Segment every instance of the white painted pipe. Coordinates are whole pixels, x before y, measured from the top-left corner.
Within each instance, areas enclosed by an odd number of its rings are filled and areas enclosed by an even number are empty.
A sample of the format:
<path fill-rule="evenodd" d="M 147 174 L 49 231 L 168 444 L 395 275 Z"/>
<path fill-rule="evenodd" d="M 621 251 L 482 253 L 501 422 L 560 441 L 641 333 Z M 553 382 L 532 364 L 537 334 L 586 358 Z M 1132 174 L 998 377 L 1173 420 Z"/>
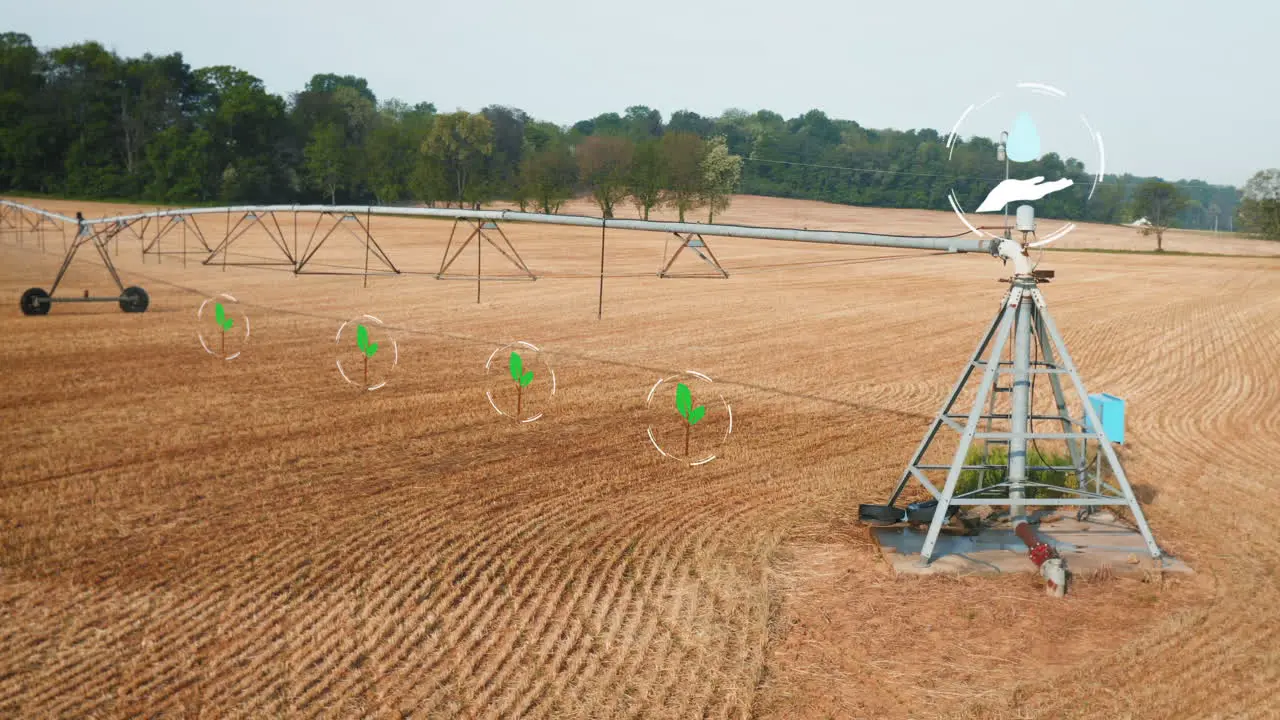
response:
<path fill-rule="evenodd" d="M 843 231 L 809 230 L 754 226 L 653 221 L 633 219 L 606 219 L 584 216 L 530 213 L 502 210 L 481 210 L 375 206 L 263 205 L 259 206 L 230 206 L 211 208 L 188 208 L 88 219 L 85 224 L 100 224 L 179 216 L 283 212 L 350 214 L 357 215 L 369 213 L 375 215 L 499 221 L 660 232 L 694 233 L 703 235 L 864 246 L 873 246 L 957 252 L 978 252 L 994 254 L 998 242 L 989 238 L 914 236 L 901 236 Z M 74 219 L 8 201 L 0 201 L 7 205 L 41 213 L 52 218 L 75 224 Z"/>

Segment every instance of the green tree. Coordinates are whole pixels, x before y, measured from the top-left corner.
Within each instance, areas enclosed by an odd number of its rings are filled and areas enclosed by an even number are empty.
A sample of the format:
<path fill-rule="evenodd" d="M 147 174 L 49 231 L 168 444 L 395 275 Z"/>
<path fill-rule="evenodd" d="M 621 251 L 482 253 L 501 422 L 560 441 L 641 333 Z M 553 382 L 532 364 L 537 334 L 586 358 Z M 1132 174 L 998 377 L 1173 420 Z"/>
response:
<path fill-rule="evenodd" d="M 306 170 L 311 183 L 327 195 L 331 204 L 336 204 L 336 192 L 343 184 L 347 164 L 346 156 L 347 152 L 343 139 L 343 129 L 331 124 L 319 125 L 313 132 L 311 139 L 305 149 Z"/>
<path fill-rule="evenodd" d="M 305 92 L 323 93 L 333 93 L 343 87 L 350 88 L 362 96 L 372 105 L 376 105 L 378 99 L 369 87 L 366 79 L 360 77 L 349 75 L 340 76 L 332 73 L 314 74 L 305 87 Z"/>
<path fill-rule="evenodd" d="M 565 140 L 565 132 L 558 126 L 552 123 L 532 120 L 524 124 L 524 144 L 527 150 L 538 151 Z"/>
<path fill-rule="evenodd" d="M 196 70 L 197 80 L 206 87 L 201 104 L 201 124 L 212 136 L 210 152 L 216 194 L 224 200 L 234 202 L 283 200 L 292 194 L 291 171 L 296 165 L 288 160 L 284 151 L 289 142 L 291 129 L 282 98 L 266 92 L 261 80 L 242 70 L 227 65 Z"/>
<path fill-rule="evenodd" d="M 349 147 L 360 147 L 374 127 L 378 117 L 377 105 L 353 88 L 342 85 L 332 93 L 332 100 L 340 112 L 340 125 L 343 129 L 345 141 Z"/>
<path fill-rule="evenodd" d="M 49 92 L 58 109 L 57 129 L 64 135 L 55 141 L 62 164 L 62 181 L 59 189 L 68 194 L 85 197 L 129 197 L 136 191 L 126 171 L 121 142 L 120 107 L 122 69 L 120 59 L 94 41 L 55 49 L 49 55 Z"/>
<path fill-rule="evenodd" d="M 341 144 L 344 151 L 340 177 L 334 185 L 343 188 L 347 196 L 358 198 L 377 197 L 376 183 L 381 183 L 383 192 L 388 189 L 388 173 L 395 175 L 396 169 L 380 168 L 372 157 L 370 144 L 376 131 L 385 124 L 376 104 L 376 97 L 364 78 L 349 75 L 320 74 L 313 76 L 302 91 L 294 94 L 289 114 L 294 136 L 302 143 L 302 164 L 306 166 L 306 146 L 311 143 L 321 129 L 329 125 L 341 129 Z M 377 150 L 385 152 L 388 136 L 384 134 L 378 139 L 382 144 Z"/>
<path fill-rule="evenodd" d="M 209 180 L 209 162 L 212 137 L 204 128 L 195 128 L 188 131 L 179 126 L 171 126 L 157 133 L 146 146 L 146 158 L 148 182 L 143 191 L 145 198 L 174 203 L 208 200 L 214 190 Z"/>
<path fill-rule="evenodd" d="M 564 202 L 572 197 L 577 178 L 578 167 L 573 156 L 563 143 L 527 153 L 521 167 L 519 189 L 517 193 L 517 201 L 523 200 L 522 211 L 528 203 L 533 203 L 542 213 L 555 214 Z"/>
<path fill-rule="evenodd" d="M 704 138 L 711 136 L 715 130 L 715 123 L 713 119 L 705 118 L 694 112 L 685 110 L 681 110 L 673 113 L 665 129 L 668 132 L 688 132 L 696 134 Z"/>
<path fill-rule="evenodd" d="M 437 116 L 435 106 L 429 103 L 420 103 L 398 114 L 406 142 L 410 149 L 406 154 L 405 161 L 408 166 L 407 187 L 409 197 L 428 205 L 433 205 L 437 201 L 450 197 L 449 183 L 444 176 L 443 166 L 423 150 Z"/>
<path fill-rule="evenodd" d="M 659 141 L 650 139 L 637 144 L 634 153 L 630 172 L 627 179 L 627 193 L 643 219 L 648 220 L 651 209 L 660 204 L 667 181 L 666 166 L 662 149 Z"/>
<path fill-rule="evenodd" d="M 485 186 L 484 195 L 491 198 L 510 195 L 518 183 L 520 164 L 526 142 L 525 127 L 529 120 L 528 115 L 520 109 L 505 106 L 491 105 L 482 109 L 481 113 L 490 123 L 493 129 L 493 152 L 486 158 L 483 171 Z"/>
<path fill-rule="evenodd" d="M 626 107 L 623 121 L 628 137 L 634 142 L 640 142 L 662 136 L 664 130 L 661 112 L 642 105 Z"/>
<path fill-rule="evenodd" d="M 1139 230 L 1144 236 L 1155 235 L 1157 239 L 1157 251 L 1163 251 L 1162 241 L 1164 232 L 1172 225 L 1178 213 L 1187 202 L 1186 197 L 1172 184 L 1157 180 L 1149 180 L 1140 186 L 1133 200 L 1131 212 L 1138 217 L 1145 217 L 1148 223 Z"/>
<path fill-rule="evenodd" d="M 705 201 L 704 183 L 705 179 L 702 163 L 705 152 L 705 142 L 693 133 L 677 132 L 663 135 L 660 145 L 666 172 L 665 203 L 678 211 L 679 220 L 684 223 L 686 213 L 701 206 Z"/>
<path fill-rule="evenodd" d="M 1112 223 L 1121 222 L 1127 213 L 1124 194 L 1126 189 L 1117 182 L 1103 182 L 1098 185 L 1092 197 L 1087 199 L 1087 205 L 1083 219 L 1104 223 Z"/>
<path fill-rule="evenodd" d="M 1280 240 L 1280 169 L 1274 168 L 1257 172 L 1246 184 L 1239 210 L 1239 226 L 1242 231 L 1264 239 Z"/>
<path fill-rule="evenodd" d="M 459 111 L 454 113 L 438 115 L 422 147 L 423 151 L 438 164 L 439 170 L 450 182 L 453 195 L 461 208 L 468 202 L 478 207 L 483 191 L 483 174 L 485 160 L 493 153 L 493 127 L 489 120 L 482 115 Z"/>
<path fill-rule="evenodd" d="M 594 135 L 623 136 L 628 134 L 628 126 L 625 120 L 615 112 L 599 114 L 594 118 L 576 123 L 574 128 L 584 135 L 589 136 Z"/>
<path fill-rule="evenodd" d="M 709 208 L 708 222 L 714 222 L 714 217 L 717 212 L 722 212 L 728 208 L 733 194 L 740 181 L 743 162 L 741 157 L 729 153 L 726 139 L 722 136 L 717 136 L 706 143 L 705 151 L 701 163 L 703 175 L 703 200 Z"/>
<path fill-rule="evenodd" d="M 587 138 L 575 148 L 580 180 L 587 188 L 594 202 L 600 209 L 604 218 L 612 218 L 615 204 L 627 196 L 627 183 L 631 167 L 634 145 L 629 139 L 623 137 L 605 136 L 592 136 Z"/>
<path fill-rule="evenodd" d="M 152 137 L 167 128 L 180 124 L 193 107 L 191 100 L 194 93 L 194 77 L 179 53 L 157 58 L 147 54 L 141 58 L 124 60 L 121 67 L 120 121 L 125 169 L 130 176 L 141 177 L 146 147 Z"/>
<path fill-rule="evenodd" d="M 412 172 L 415 151 L 401 122 L 392 117 L 380 116 L 366 142 L 365 150 L 367 161 L 367 182 L 377 204 L 382 205 L 398 202 L 409 195 L 409 179 Z"/>
<path fill-rule="evenodd" d="M 445 174 L 445 168 L 441 162 L 426 152 L 420 150 L 414 154 L 414 163 L 409 178 L 409 189 L 411 197 L 425 205 L 432 206 L 442 201 L 448 205 L 455 192 L 452 182 Z"/>
<path fill-rule="evenodd" d="M 61 173 L 50 167 L 52 159 L 45 149 L 58 150 L 50 141 L 61 134 L 55 118 L 46 115 L 47 95 L 45 79 L 46 59 L 33 45 L 30 37 L 23 33 L 0 33 L 0 190 L 17 189 L 47 190 Z"/>
<path fill-rule="evenodd" d="M 429 131 L 435 108 L 429 104 L 413 106 L 392 98 L 386 102 L 373 118 L 372 125 L 362 149 L 367 168 L 365 178 L 368 189 L 378 204 L 394 203 L 420 195 L 415 189 L 414 177 L 421 155 L 420 147 Z M 438 197 L 439 193 L 425 193 Z"/>

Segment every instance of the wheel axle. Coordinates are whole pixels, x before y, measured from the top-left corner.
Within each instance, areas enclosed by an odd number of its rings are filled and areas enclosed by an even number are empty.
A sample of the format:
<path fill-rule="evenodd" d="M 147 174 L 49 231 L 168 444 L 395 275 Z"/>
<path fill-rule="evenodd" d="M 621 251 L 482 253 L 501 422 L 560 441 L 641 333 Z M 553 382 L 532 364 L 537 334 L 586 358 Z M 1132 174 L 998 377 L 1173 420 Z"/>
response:
<path fill-rule="evenodd" d="M 76 303 L 109 302 L 118 303 L 123 312 L 145 312 L 149 305 L 149 297 L 143 288 L 132 286 L 124 289 L 120 295 L 115 296 L 53 297 L 41 288 L 32 288 L 23 293 L 20 303 L 20 307 L 24 315 L 47 315 L 54 303 Z"/>

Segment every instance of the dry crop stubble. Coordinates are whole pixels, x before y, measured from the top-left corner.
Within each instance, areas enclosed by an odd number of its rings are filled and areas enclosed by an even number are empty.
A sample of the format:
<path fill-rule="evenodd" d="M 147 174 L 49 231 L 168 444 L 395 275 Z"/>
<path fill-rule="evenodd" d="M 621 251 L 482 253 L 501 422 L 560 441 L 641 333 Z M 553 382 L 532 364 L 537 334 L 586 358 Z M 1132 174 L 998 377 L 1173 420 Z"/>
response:
<path fill-rule="evenodd" d="M 1032 578 L 893 580 L 852 519 L 856 503 L 886 494 L 995 308 L 1002 269 L 989 258 L 908 253 L 710 238 L 730 281 L 607 278 L 604 321 L 594 321 L 599 235 L 586 229 L 507 227 L 529 265 L 571 277 L 483 285 L 479 306 L 471 284 L 411 275 L 370 280 L 313 276 L 139 258 L 136 241 L 121 241 L 121 275 L 151 292 L 153 308 L 138 316 L 108 306 L 58 306 L 44 319 L 4 314 L 4 481 L 0 502 L 1 632 L 7 649 L 0 694 L 3 713 L 120 716 L 161 712 L 309 716 L 410 712 L 423 717 L 1059 716 L 1239 716 L 1274 712 L 1277 538 L 1266 461 L 1279 450 L 1280 402 L 1274 360 L 1280 347 L 1280 260 L 1046 253 L 1061 277 L 1045 292 L 1088 386 L 1129 399 L 1128 472 L 1156 493 L 1148 512 L 1160 542 L 1197 566 L 1197 578 L 1162 586 L 1104 578 L 1078 584 L 1065 603 L 1049 604 Z M 709 373 L 734 407 L 734 431 L 721 459 L 695 470 L 661 459 L 644 438 L 643 396 L 656 379 L 688 369 Z M 496 346 L 525 339 L 547 350 L 561 385 L 545 419 L 521 427 L 497 415 L 484 399 L 483 363 Z M 723 221 L 950 233 L 937 215 L 741 197 Z M 368 311 L 384 320 L 402 347 L 389 387 L 367 394 L 342 383 L 333 364 L 337 324 Z M 218 363 L 198 348 L 194 312 L 202 298 L 231 290 L 253 319 L 253 336 L 242 359 Z M 373 233 L 404 270 L 435 271 L 449 224 L 374 217 Z M 53 276 L 57 259 L 3 239 L 0 287 L 10 297 Z M 656 272 L 661 236 L 609 231 L 609 273 Z M 361 266 L 361 247 L 332 240 L 315 261 Z M 107 286 L 92 257 L 77 262 L 70 288 Z M 266 236 L 245 235 L 245 254 L 270 253 Z M 1212 238 L 1188 234 L 1183 249 L 1212 250 Z M 47 202 L 50 209 L 101 214 L 95 206 Z M 488 251 L 485 274 L 503 261 Z"/>

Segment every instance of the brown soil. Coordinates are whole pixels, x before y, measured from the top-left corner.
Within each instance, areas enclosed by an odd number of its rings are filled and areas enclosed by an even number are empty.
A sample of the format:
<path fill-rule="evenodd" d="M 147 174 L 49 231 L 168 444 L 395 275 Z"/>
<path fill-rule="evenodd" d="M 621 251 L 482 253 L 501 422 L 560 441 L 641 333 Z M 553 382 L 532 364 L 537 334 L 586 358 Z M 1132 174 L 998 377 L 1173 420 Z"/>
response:
<path fill-rule="evenodd" d="M 1268 717 L 1280 713 L 1280 589 L 1276 573 L 1280 505 L 1270 467 L 1280 448 L 1280 258 L 1046 253 L 1059 277 L 1044 292 L 1089 387 L 1128 399 L 1127 471 L 1151 500 L 1146 511 L 1161 544 L 1197 569 L 1193 579 L 1161 584 L 1099 578 L 1079 582 L 1065 601 L 1047 599 L 1033 577 L 893 579 L 855 521 L 857 504 L 885 497 L 995 309 L 1005 269 L 990 257 L 709 238 L 730 280 L 657 280 L 665 237 L 609 231 L 604 319 L 596 321 L 599 234 L 583 228 L 505 226 L 538 282 L 485 282 L 477 305 L 474 282 L 434 280 L 451 222 L 373 218 L 373 233 L 401 269 L 421 273 L 389 278 L 302 275 L 141 255 L 136 238 L 118 243 L 120 274 L 152 295 L 146 314 L 124 314 L 112 305 L 57 305 L 46 318 L 19 315 L 17 296 L 54 278 L 62 237 L 0 235 L 0 276 L 4 427 L 0 456 L 0 716 L 674 717 Z M 733 407 L 733 432 L 713 463 L 691 468 L 660 456 L 647 441 L 645 396 L 657 380 L 688 370 L 707 373 Z M 878 210 L 740 197 L 723 222 L 950 235 L 957 223 L 945 213 Z M 485 377 L 484 362 L 495 349 L 518 339 L 539 345 L 558 376 L 555 399 L 528 390 L 543 419 L 520 425 L 493 412 L 484 391 L 513 392 L 509 376 Z M 365 312 L 385 320 L 400 349 L 388 386 L 370 394 L 342 382 L 335 366 L 337 325 Z M 253 324 L 241 358 L 223 363 L 200 349 L 195 312 L 201 301 L 223 291 L 237 296 Z M 1278 246 L 1226 236 L 1171 232 L 1167 249 L 1276 255 Z M 81 253 L 58 295 L 115 292 L 94 252 Z M 314 258 L 315 270 L 362 266 L 364 250 L 348 235 L 336 235 Z M 1085 226 L 1072 237 L 1110 247 L 1154 246 L 1130 229 Z M 236 244 L 234 257 L 279 255 L 256 229 Z M 114 207 L 42 200 L 38 206 L 98 216 Z M 724 419 L 708 411 L 692 442 L 712 443 Z M 484 273 L 508 271 L 499 253 L 485 246 Z M 200 220 L 211 240 L 221 239 L 222 219 Z M 315 219 L 299 219 L 300 247 Z"/>

